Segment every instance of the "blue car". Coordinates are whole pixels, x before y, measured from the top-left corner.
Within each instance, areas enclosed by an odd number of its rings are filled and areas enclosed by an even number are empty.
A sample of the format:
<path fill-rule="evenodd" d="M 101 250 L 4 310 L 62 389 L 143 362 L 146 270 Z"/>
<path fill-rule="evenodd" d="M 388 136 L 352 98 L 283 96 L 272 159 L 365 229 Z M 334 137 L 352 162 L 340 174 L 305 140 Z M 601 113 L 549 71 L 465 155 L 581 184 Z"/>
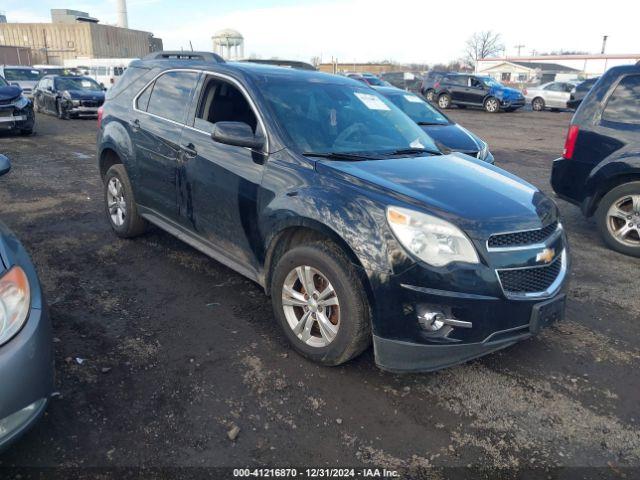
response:
<path fill-rule="evenodd" d="M 158 52 L 132 63 L 108 94 L 98 120 L 97 161 L 104 188 L 104 212 L 116 236 L 128 238 L 142 235 L 150 222 L 261 285 L 272 300 L 273 316 L 294 349 L 304 356 L 323 365 L 339 365 L 356 356 L 373 343 L 376 363 L 386 371 L 422 371 L 439 369 L 504 348 L 533 335 L 563 316 L 569 265 L 568 245 L 555 203 L 539 189 L 487 162 L 459 153 L 442 154 L 430 137 L 392 102 L 362 82 L 335 75 L 245 63 L 230 63 L 208 52 Z"/>
<path fill-rule="evenodd" d="M 503 85 L 491 77 L 468 74 L 451 73 L 444 76 L 435 84 L 433 97 L 441 109 L 447 109 L 454 105 L 464 109 L 468 106 L 479 107 L 490 113 L 496 113 L 500 111 L 511 112 L 525 106 L 525 98 L 520 91 Z"/>
<path fill-rule="evenodd" d="M 53 364 L 52 329 L 36 271 L 28 255 L 18 240 L 4 225 L 0 222 L 0 452 L 4 449 L 35 423 L 44 412 L 53 389 Z M 10 168 L 9 160 L 0 154 L 0 175 L 6 174 Z"/>
<path fill-rule="evenodd" d="M 453 121 L 418 95 L 393 87 L 375 87 L 375 89 L 391 101 L 414 121 L 428 134 L 443 153 L 458 152 L 463 153 L 487 162 L 493 164 L 495 160 L 490 151 L 487 143 L 474 134 Z"/>

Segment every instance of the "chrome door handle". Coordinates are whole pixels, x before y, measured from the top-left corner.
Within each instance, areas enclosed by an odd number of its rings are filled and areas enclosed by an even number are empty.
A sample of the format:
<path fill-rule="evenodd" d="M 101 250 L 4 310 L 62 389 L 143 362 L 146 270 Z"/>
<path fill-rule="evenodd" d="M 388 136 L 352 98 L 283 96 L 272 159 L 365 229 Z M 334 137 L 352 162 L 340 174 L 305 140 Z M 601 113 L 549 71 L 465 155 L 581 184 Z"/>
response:
<path fill-rule="evenodd" d="M 190 144 L 180 146 L 182 150 L 186 155 L 187 157 L 192 158 L 197 156 L 197 151 L 195 147 L 192 143 L 188 143 Z"/>

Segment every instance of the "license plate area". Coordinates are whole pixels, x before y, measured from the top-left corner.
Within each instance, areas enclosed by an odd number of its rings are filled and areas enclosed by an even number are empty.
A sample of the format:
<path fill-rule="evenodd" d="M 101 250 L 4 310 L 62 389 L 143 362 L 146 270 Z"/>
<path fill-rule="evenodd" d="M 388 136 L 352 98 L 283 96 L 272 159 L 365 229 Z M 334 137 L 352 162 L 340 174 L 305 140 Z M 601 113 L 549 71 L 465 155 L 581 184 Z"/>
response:
<path fill-rule="evenodd" d="M 532 312 L 529 326 L 531 333 L 536 334 L 543 328 L 562 320 L 564 316 L 566 304 L 566 295 L 560 295 L 560 296 L 545 302 L 534 305 Z"/>

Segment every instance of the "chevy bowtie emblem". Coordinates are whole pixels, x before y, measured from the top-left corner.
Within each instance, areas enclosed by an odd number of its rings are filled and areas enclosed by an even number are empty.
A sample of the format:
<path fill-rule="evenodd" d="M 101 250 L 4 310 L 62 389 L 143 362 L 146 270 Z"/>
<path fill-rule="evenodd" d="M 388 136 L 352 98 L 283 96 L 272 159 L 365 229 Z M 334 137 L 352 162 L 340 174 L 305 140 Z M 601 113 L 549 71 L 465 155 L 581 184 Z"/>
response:
<path fill-rule="evenodd" d="M 536 261 L 538 262 L 542 262 L 547 264 L 552 262 L 555 257 L 555 250 L 552 248 L 545 248 L 545 249 L 538 253 L 536 257 Z"/>

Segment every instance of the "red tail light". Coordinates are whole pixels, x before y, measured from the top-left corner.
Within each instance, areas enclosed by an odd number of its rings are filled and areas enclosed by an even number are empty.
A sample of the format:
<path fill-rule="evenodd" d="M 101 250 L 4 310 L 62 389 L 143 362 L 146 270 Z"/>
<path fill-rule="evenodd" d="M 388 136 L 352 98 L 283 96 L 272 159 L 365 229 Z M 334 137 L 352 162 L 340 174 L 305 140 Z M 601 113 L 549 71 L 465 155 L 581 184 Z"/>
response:
<path fill-rule="evenodd" d="M 434 89 L 438 89 L 440 87 L 440 83 L 438 80 L 434 85 Z"/>
<path fill-rule="evenodd" d="M 97 115 L 97 124 L 99 130 L 101 127 L 102 118 L 103 114 L 103 106 L 101 106 L 98 108 Z"/>
<path fill-rule="evenodd" d="M 524 88 L 523 91 L 523 95 L 525 95 L 526 97 L 527 93 L 528 93 L 526 88 Z"/>
<path fill-rule="evenodd" d="M 579 131 L 579 127 L 576 125 L 570 125 L 567 135 L 563 152 L 563 158 L 568 159 L 572 159 L 574 152 L 575 146 Z"/>

